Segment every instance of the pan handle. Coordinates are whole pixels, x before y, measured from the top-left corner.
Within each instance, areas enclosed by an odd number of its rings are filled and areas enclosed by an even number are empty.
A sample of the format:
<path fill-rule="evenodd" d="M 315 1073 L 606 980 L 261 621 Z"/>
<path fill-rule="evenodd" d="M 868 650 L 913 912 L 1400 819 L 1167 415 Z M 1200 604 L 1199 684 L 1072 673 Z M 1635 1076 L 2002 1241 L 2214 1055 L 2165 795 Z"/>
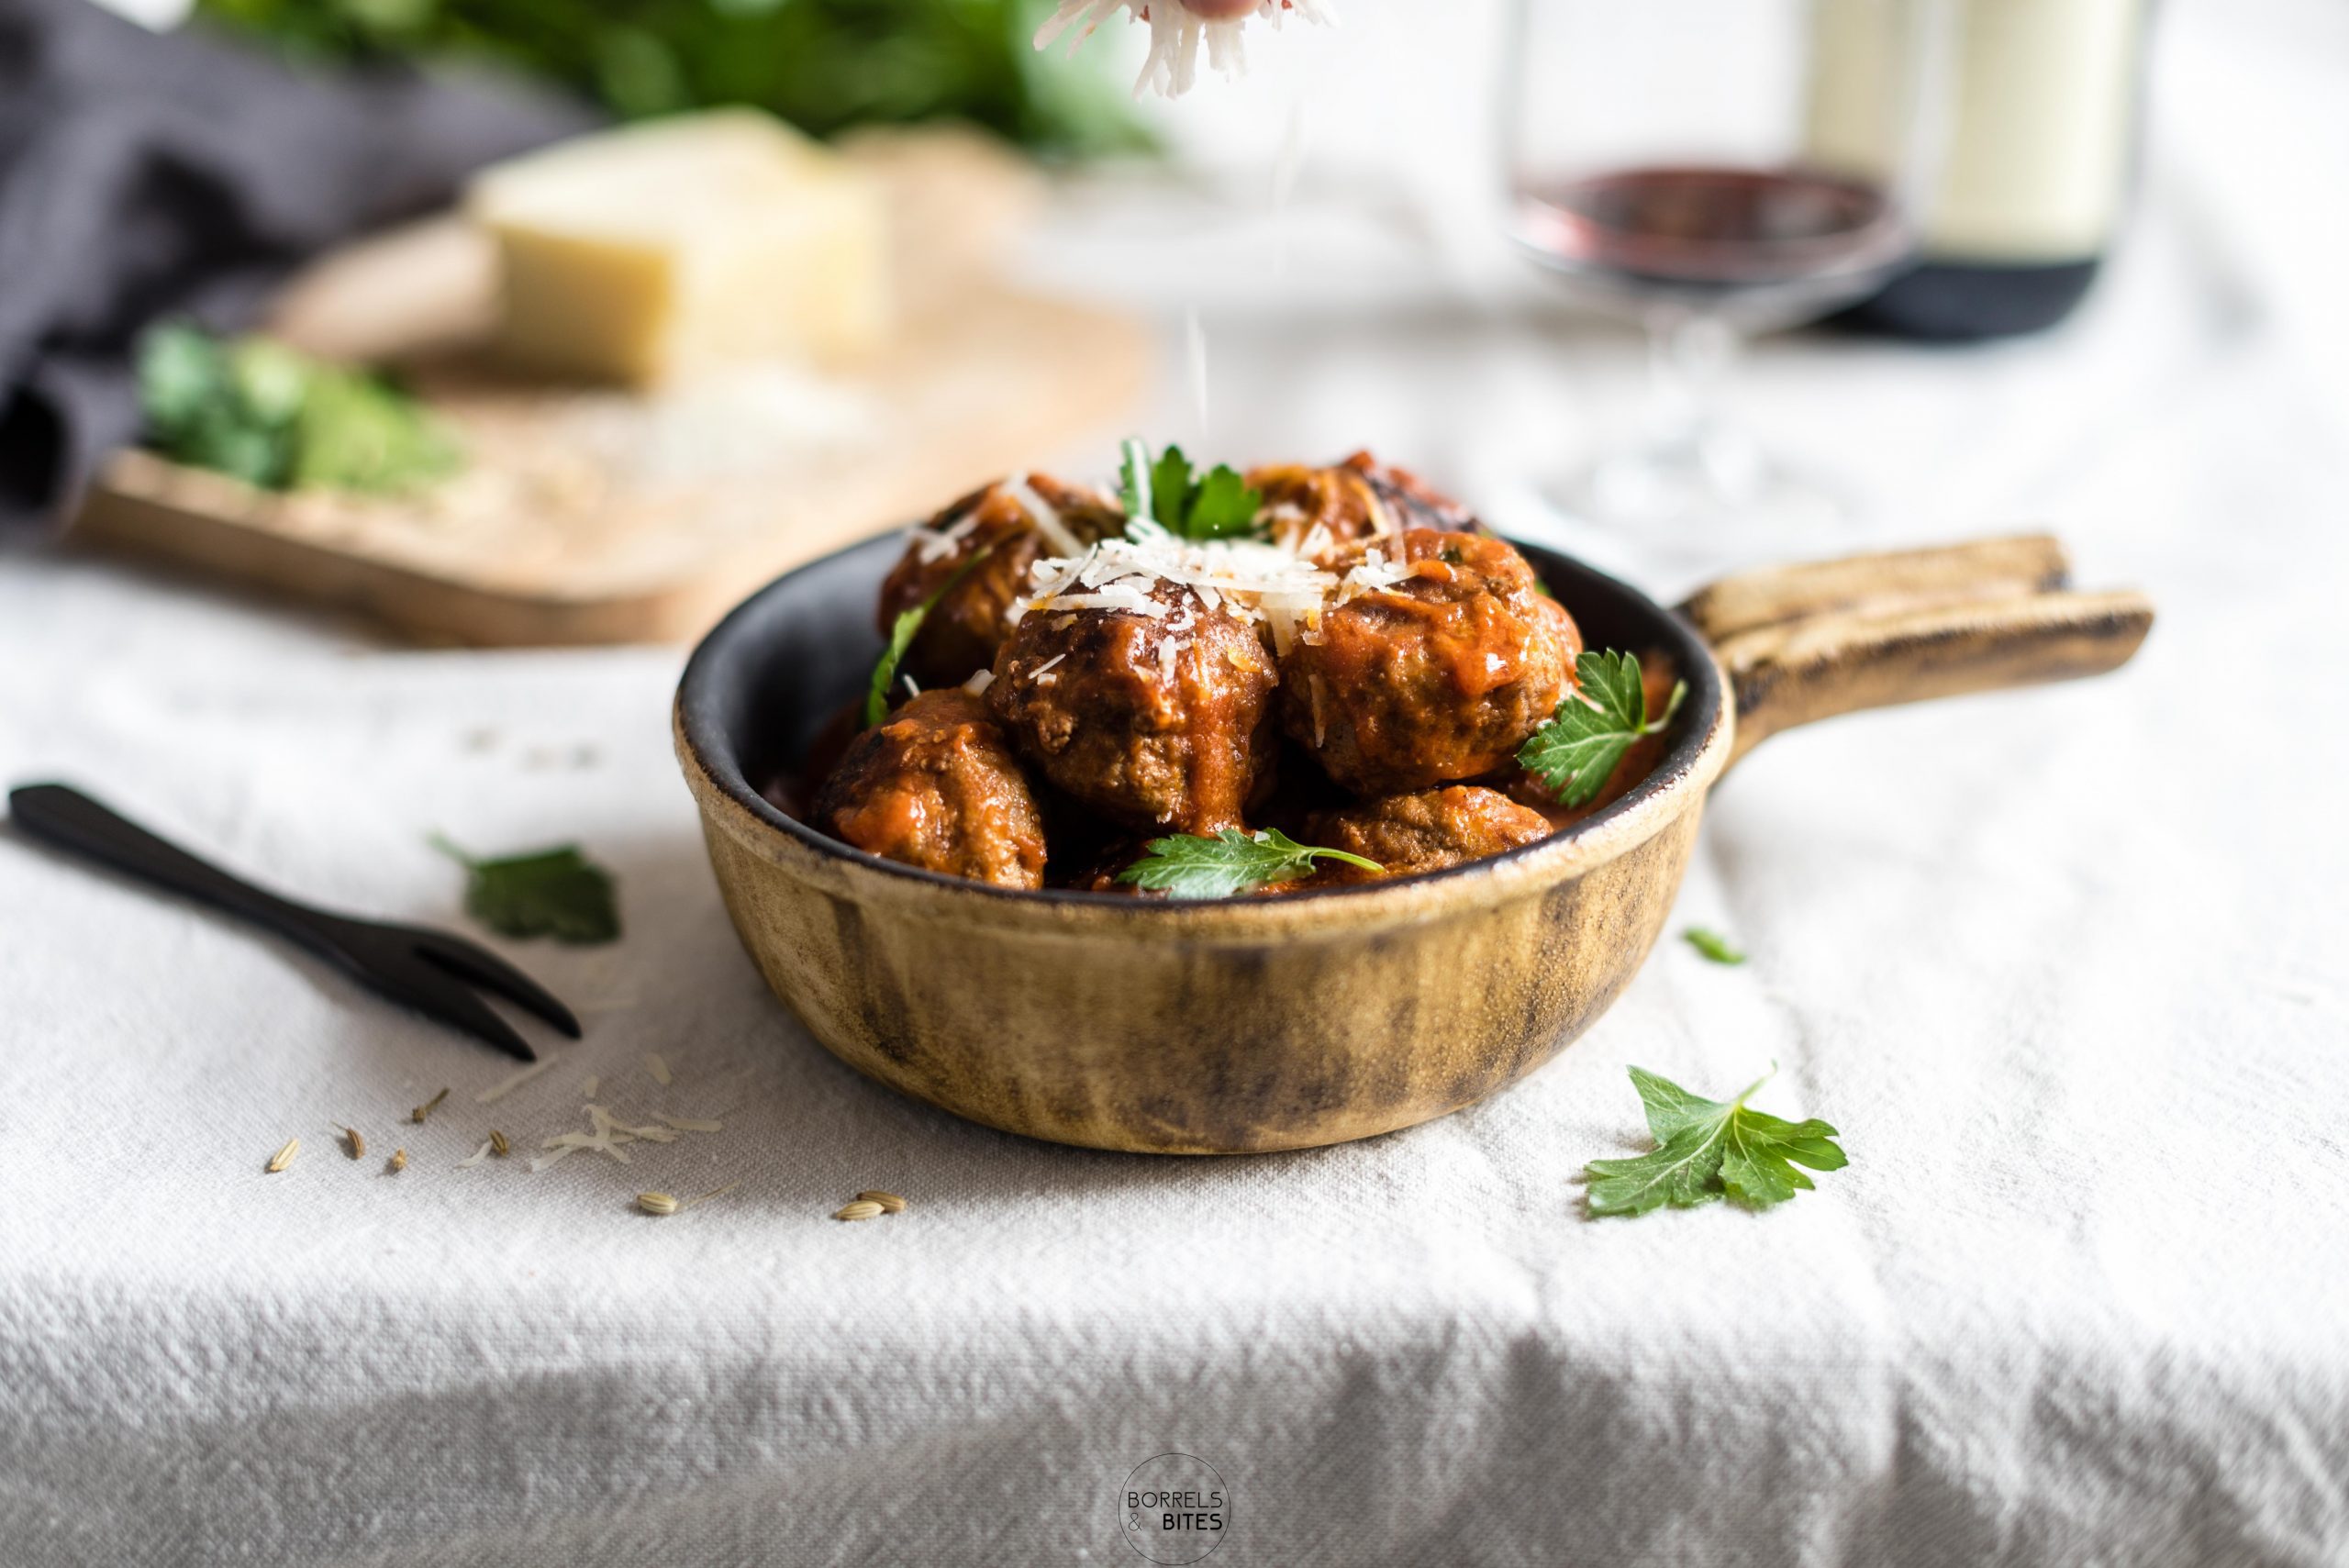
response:
<path fill-rule="evenodd" d="M 2154 608 L 2142 594 L 2072 592 L 2068 562 L 2059 543 L 2048 536 L 2025 536 L 1753 572 L 1713 584 L 1685 602 L 1680 610 L 1709 642 L 1732 683 L 1737 731 L 1731 762 L 1779 730 L 1850 712 L 1939 697 L 2088 676 L 2116 670 L 2133 655 L 2152 627 Z"/>

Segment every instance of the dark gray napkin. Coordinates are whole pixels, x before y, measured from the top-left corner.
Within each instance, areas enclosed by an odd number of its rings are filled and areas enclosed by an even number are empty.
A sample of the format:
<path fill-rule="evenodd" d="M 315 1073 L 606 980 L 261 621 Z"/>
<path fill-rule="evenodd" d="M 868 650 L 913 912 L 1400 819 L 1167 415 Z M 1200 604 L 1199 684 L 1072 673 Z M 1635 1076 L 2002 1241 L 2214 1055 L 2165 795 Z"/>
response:
<path fill-rule="evenodd" d="M 187 317 L 224 330 L 249 322 L 270 287 L 303 259 L 346 237 L 444 205 L 473 168 L 593 125 L 586 108 L 487 73 L 424 72 L 391 64 L 333 73 L 297 73 L 250 49 L 199 29 L 159 36 L 83 0 L 0 0 L 0 531 L 63 522 L 97 462 L 137 436 L 139 419 L 129 357 L 138 334 L 159 316 Z"/>

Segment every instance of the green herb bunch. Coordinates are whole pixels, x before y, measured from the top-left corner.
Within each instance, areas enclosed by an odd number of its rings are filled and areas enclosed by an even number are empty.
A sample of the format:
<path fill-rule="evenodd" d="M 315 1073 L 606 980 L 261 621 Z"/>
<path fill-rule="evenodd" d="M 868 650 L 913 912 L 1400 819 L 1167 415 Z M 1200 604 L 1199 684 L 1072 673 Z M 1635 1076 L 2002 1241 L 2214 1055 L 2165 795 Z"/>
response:
<path fill-rule="evenodd" d="M 1117 87 L 1091 62 L 1037 53 L 1030 42 L 1051 0 L 199 0 L 200 12 L 270 37 L 297 57 L 341 59 L 375 54 L 484 57 L 586 93 L 625 118 L 743 103 L 763 107 L 819 136 L 859 124 L 963 118 L 1037 150 L 1078 156 L 1147 149 L 1152 143 Z"/>
<path fill-rule="evenodd" d="M 1120 497 L 1129 517 L 1152 519 L 1177 537 L 1197 541 L 1257 537 L 1263 492 L 1248 486 L 1238 472 L 1222 463 L 1199 475 L 1179 446 L 1169 446 L 1153 461 L 1144 441 L 1130 438 L 1121 447 Z"/>
<path fill-rule="evenodd" d="M 375 375 L 311 359 L 265 339 L 221 339 L 193 328 L 167 325 L 150 331 L 141 341 L 137 370 L 149 444 L 175 462 L 226 473 L 262 488 L 280 491 L 316 488 L 393 495 L 422 487 L 455 470 L 461 460 L 459 448 L 445 428 L 417 401 Z"/>

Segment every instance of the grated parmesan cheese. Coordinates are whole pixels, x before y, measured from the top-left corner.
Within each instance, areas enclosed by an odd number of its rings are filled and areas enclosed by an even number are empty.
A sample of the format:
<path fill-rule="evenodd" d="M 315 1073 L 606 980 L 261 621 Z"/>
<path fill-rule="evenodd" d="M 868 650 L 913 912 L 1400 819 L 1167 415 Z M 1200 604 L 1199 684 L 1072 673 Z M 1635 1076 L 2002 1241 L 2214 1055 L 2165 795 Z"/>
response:
<path fill-rule="evenodd" d="M 603 1153 L 620 1164 L 633 1162 L 626 1145 L 640 1141 L 664 1144 L 675 1141 L 680 1132 L 717 1132 L 722 1130 L 722 1122 L 660 1115 L 653 1124 L 633 1125 L 620 1122 L 602 1105 L 591 1104 L 584 1106 L 591 1123 L 589 1130 L 573 1130 L 554 1134 L 541 1140 L 541 1152 L 529 1162 L 533 1173 L 551 1168 L 573 1153 L 588 1151 Z"/>
<path fill-rule="evenodd" d="M 558 1059 L 556 1051 L 549 1051 L 545 1055 L 529 1066 L 476 1095 L 476 1103 L 484 1105 L 494 1103 L 532 1079 L 554 1066 Z"/>
<path fill-rule="evenodd" d="M 963 690 L 974 696 L 983 696 L 994 681 L 995 677 L 992 669 L 982 668 L 972 675 L 963 684 Z"/>
<path fill-rule="evenodd" d="M 969 537 L 980 521 L 977 506 L 974 506 L 946 526 L 939 528 L 918 528 L 910 530 L 909 538 L 923 564 L 933 564 L 953 554 L 963 540 Z"/>
<path fill-rule="evenodd" d="M 662 1055 L 654 1052 L 644 1055 L 643 1062 L 648 1072 L 660 1085 L 670 1086 L 673 1081 L 671 1071 Z"/>
<path fill-rule="evenodd" d="M 491 1140 L 484 1140 L 473 1154 L 459 1162 L 458 1168 L 472 1168 L 479 1165 L 493 1153 L 494 1144 Z"/>
<path fill-rule="evenodd" d="M 1040 561 L 1031 568 L 1030 595 L 1013 604 L 1008 617 L 1015 623 L 1029 611 L 1114 610 L 1165 620 L 1169 632 L 1188 632 L 1197 618 L 1189 601 L 1172 605 L 1159 592 L 1168 583 L 1190 589 L 1189 598 L 1209 614 L 1228 614 L 1270 625 L 1279 651 L 1286 652 L 1297 638 L 1318 639 L 1321 612 L 1332 594 L 1342 591 L 1341 580 L 1294 549 L 1251 539 L 1193 541 L 1180 539 L 1153 522 L 1130 522 L 1125 537 L 1104 539 L 1074 557 Z"/>
<path fill-rule="evenodd" d="M 1058 510 L 1042 497 L 1028 482 L 1028 475 L 1023 473 L 1006 481 L 1003 487 L 1026 511 L 1049 548 L 1060 556 L 1078 554 L 1084 548 L 1081 542 L 1063 522 Z"/>

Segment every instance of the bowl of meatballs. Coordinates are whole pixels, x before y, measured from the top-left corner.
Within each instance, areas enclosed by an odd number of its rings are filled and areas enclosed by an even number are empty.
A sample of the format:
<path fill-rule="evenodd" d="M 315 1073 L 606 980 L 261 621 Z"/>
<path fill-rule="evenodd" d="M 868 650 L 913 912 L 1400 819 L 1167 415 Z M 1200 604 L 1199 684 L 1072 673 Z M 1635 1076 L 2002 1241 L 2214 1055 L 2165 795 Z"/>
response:
<path fill-rule="evenodd" d="M 771 987 L 827 1050 L 886 1085 L 993 1128 L 1074 1145 L 1156 1153 L 1237 1153 L 1310 1147 L 1393 1131 L 1473 1104 L 1548 1060 L 1604 1012 L 1654 945 L 1692 849 L 1708 788 L 1731 762 L 1746 686 L 1765 730 L 1862 706 L 2111 668 L 2135 643 L 2051 592 L 2044 562 L 1923 551 L 1848 584 L 1758 578 L 1715 595 L 1720 624 L 1670 611 L 1570 558 L 1504 539 L 1412 475 L 1372 460 L 1206 472 L 1130 443 L 1115 489 L 1018 474 L 965 495 L 907 534 L 861 544 L 782 578 L 742 604 L 695 651 L 677 695 L 675 740 L 729 917 Z M 1813 638 L 1727 668 L 1709 641 L 1800 624 Z M 1974 660 L 1914 623 L 1973 612 Z M 1970 596 L 1953 582 L 2001 576 Z"/>

